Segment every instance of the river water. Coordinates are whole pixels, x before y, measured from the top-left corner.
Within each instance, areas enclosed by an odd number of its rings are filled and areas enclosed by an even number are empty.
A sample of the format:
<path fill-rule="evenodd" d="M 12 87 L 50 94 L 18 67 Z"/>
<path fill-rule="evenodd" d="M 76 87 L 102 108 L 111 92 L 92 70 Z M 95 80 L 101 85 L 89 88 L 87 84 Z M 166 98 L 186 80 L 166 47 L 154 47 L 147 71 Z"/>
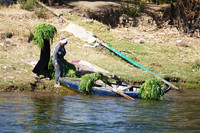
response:
<path fill-rule="evenodd" d="M 172 90 L 165 95 L 163 100 L 161 101 L 138 99 L 134 101 L 128 100 L 122 97 L 106 97 L 96 96 L 74 95 L 63 95 L 44 93 L 0 93 L 0 132 L 20 132 L 18 133 L 27 132 L 39 132 L 43 133 L 48 132 L 74 132 L 78 133 L 83 132 L 92 132 L 121 133 L 162 132 L 200 132 L 200 90 L 185 91 L 183 94 Z"/>

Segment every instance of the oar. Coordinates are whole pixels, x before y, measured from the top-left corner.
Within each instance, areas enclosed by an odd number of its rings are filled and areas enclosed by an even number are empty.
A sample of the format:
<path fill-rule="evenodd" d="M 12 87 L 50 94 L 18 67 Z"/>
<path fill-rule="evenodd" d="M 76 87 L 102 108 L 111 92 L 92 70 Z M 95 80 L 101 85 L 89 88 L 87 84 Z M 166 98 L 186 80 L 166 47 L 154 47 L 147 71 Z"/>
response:
<path fill-rule="evenodd" d="M 130 100 L 135 100 L 135 99 L 131 97 L 116 89 L 115 89 L 112 87 L 106 84 L 101 80 L 97 80 L 95 83 L 99 85 L 101 85 L 106 86 L 104 87 L 112 91 L 113 91 L 118 94 Z"/>
<path fill-rule="evenodd" d="M 180 89 L 164 79 L 154 73 L 141 65 L 132 60 L 123 54 L 116 50 L 111 47 L 104 42 L 99 39 L 95 40 L 100 44 L 107 48 L 108 49 L 112 51 L 118 55 L 125 59 L 131 63 L 143 69 L 152 74 L 158 78 L 159 78 L 166 84 L 179 91 L 181 91 L 181 89 Z"/>

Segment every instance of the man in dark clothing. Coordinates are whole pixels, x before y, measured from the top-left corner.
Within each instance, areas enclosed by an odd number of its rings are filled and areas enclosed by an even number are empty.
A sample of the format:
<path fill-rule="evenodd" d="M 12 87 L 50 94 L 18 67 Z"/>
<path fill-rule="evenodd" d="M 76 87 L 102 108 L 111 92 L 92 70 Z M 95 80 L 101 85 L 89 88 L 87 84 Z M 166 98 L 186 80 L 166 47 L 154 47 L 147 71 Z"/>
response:
<path fill-rule="evenodd" d="M 60 87 L 60 84 L 58 80 L 59 80 L 59 77 L 62 77 L 63 71 L 62 64 L 62 60 L 63 60 L 66 53 L 66 51 L 64 47 L 67 43 L 68 42 L 67 38 L 62 38 L 64 39 L 61 39 L 60 43 L 56 45 L 54 49 L 52 61 L 55 69 L 55 87 Z"/>
<path fill-rule="evenodd" d="M 49 78 L 48 64 L 50 59 L 50 41 L 48 40 L 44 40 L 44 44 L 41 49 L 40 58 L 40 59 L 36 65 L 33 70 L 33 73 L 37 74 L 37 76 L 43 75 L 46 77 L 44 78 Z"/>

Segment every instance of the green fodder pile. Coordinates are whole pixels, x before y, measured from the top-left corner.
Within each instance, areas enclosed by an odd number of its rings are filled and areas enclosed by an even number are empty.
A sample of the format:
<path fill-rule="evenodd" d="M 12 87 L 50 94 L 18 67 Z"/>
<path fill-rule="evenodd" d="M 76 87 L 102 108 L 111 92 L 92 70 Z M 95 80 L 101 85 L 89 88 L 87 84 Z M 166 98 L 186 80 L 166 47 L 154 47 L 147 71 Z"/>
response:
<path fill-rule="evenodd" d="M 65 77 L 69 77 L 76 78 L 80 77 L 79 73 L 76 71 L 76 67 L 72 64 L 68 62 L 68 61 L 64 59 L 63 61 L 62 59 L 63 74 L 62 76 Z M 49 74 L 52 80 L 53 79 L 55 78 L 55 71 L 54 66 L 52 62 L 52 58 L 51 56 L 48 66 Z"/>
<path fill-rule="evenodd" d="M 33 41 L 37 44 L 39 48 L 43 48 L 42 47 L 44 44 L 44 40 L 49 40 L 52 44 L 53 40 L 53 39 L 55 35 L 57 32 L 57 31 L 56 27 L 50 24 L 43 23 L 39 23 L 38 25 L 34 27 L 34 36 Z"/>
<path fill-rule="evenodd" d="M 91 90 L 94 85 L 95 81 L 97 80 L 101 80 L 105 83 L 108 83 L 108 77 L 103 75 L 101 72 L 97 72 L 95 73 L 87 74 L 81 77 L 81 81 L 79 86 L 79 90 L 81 91 L 85 91 L 89 93 L 90 94 L 91 94 Z"/>
<path fill-rule="evenodd" d="M 140 94 L 141 98 L 148 99 L 159 100 L 164 94 L 164 88 L 162 87 L 162 83 L 160 79 L 156 78 L 151 78 L 153 79 L 146 80 L 145 83 L 142 84 L 139 91 L 139 96 Z"/>

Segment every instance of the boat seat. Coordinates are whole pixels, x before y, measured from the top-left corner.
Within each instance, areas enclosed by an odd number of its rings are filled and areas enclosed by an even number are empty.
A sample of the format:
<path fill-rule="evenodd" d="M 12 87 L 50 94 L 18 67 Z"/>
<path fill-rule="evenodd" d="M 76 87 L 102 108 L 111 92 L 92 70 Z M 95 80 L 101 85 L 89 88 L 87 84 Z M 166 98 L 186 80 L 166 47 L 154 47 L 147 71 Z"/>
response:
<path fill-rule="evenodd" d="M 121 86 L 119 85 L 116 89 L 120 91 L 127 91 L 133 87 L 132 85 L 125 86 Z"/>

